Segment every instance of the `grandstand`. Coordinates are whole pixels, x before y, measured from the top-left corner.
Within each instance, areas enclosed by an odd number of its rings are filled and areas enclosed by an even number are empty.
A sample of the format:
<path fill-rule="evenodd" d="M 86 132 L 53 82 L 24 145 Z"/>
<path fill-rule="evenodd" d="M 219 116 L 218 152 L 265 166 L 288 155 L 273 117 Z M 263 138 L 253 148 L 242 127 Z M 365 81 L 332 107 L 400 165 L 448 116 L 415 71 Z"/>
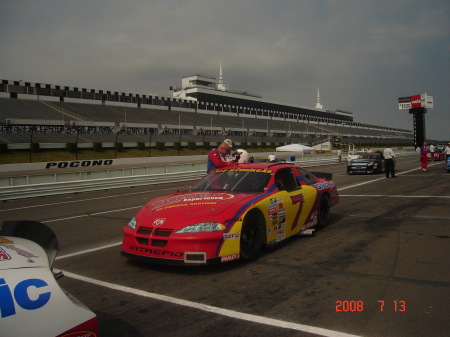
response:
<path fill-rule="evenodd" d="M 76 143 L 91 147 L 93 142 L 102 142 L 106 148 L 117 142 L 122 142 L 125 147 L 135 147 L 138 141 L 153 146 L 158 142 L 164 142 L 169 146 L 176 142 L 195 142 L 200 145 L 207 141 L 214 144 L 226 138 L 232 138 L 238 145 L 242 143 L 262 143 L 278 145 L 292 143 L 314 144 L 339 138 L 341 143 L 356 144 L 368 144 L 388 142 L 392 144 L 412 144 L 413 131 L 359 123 L 350 120 L 295 114 L 280 110 L 269 110 L 166 97 L 129 94 L 107 91 L 72 88 L 46 84 L 2 80 L 0 86 L 0 142 L 18 148 L 20 143 L 25 149 L 31 142 L 45 144 L 49 147 L 65 147 L 65 143 Z"/>

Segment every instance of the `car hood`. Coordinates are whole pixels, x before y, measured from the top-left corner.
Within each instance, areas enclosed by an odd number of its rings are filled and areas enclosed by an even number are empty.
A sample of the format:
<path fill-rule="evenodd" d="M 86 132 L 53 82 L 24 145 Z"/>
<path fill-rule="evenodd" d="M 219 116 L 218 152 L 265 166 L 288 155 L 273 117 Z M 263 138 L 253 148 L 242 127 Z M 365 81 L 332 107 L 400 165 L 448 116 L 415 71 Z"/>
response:
<path fill-rule="evenodd" d="M 246 204 L 250 205 L 257 196 L 256 194 L 243 194 L 220 192 L 203 192 L 188 192 L 178 193 L 167 196 L 154 199 L 147 203 L 140 211 L 137 216 L 140 219 L 144 220 L 147 226 L 149 225 L 174 228 L 197 222 L 198 218 L 207 221 L 217 221 L 227 219 L 236 215 L 235 213 Z"/>
<path fill-rule="evenodd" d="M 374 162 L 378 160 L 372 159 L 354 159 L 356 160 L 352 160 L 351 163 L 353 163 L 368 164 L 370 162 Z"/>

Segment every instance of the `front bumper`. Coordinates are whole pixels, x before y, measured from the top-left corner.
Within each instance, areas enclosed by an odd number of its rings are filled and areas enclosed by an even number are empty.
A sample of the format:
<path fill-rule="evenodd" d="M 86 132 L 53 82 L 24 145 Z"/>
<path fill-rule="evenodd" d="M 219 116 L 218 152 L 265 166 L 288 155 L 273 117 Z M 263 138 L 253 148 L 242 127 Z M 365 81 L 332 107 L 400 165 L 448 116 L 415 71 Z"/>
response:
<path fill-rule="evenodd" d="M 128 227 L 123 228 L 123 238 L 121 254 L 126 257 L 132 259 L 163 264 L 180 265 L 203 265 L 234 260 L 239 258 L 239 253 L 235 251 L 230 254 L 220 257 L 220 253 L 223 241 L 224 232 L 215 232 L 188 234 L 171 234 L 165 238 L 160 237 L 156 238 L 151 234 L 147 234 L 143 235 Z"/>
<path fill-rule="evenodd" d="M 122 250 L 121 255 L 131 260 L 144 262 L 149 263 L 165 265 L 179 266 L 183 266 L 206 265 L 217 264 L 223 262 L 221 257 L 217 257 L 203 260 L 199 261 L 200 260 L 194 260 L 184 259 L 175 259 L 155 257 L 134 254 L 126 252 Z"/>

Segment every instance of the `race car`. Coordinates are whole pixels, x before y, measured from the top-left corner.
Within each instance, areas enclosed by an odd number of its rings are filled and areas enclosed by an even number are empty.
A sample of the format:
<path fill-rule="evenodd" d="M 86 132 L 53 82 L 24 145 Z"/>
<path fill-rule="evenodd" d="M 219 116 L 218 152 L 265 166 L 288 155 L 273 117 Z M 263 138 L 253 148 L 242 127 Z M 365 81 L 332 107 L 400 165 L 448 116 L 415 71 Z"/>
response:
<path fill-rule="evenodd" d="M 434 154 L 433 152 L 433 156 L 430 152 L 427 152 L 427 156 L 429 159 L 430 160 L 438 161 L 446 159 L 445 158 L 445 153 L 441 150 L 437 148 L 436 147 Z"/>
<path fill-rule="evenodd" d="M 384 171 L 384 157 L 382 151 L 375 151 L 377 152 L 364 153 L 360 154 L 357 158 L 352 160 L 347 163 L 347 174 L 362 174 L 379 173 Z"/>
<path fill-rule="evenodd" d="M 156 198 L 145 204 L 123 229 L 122 255 L 128 258 L 168 264 L 193 265 L 218 263 L 241 259 L 245 261 L 255 259 L 263 247 L 273 246 L 297 234 L 312 234 L 315 229 L 326 225 L 330 218 L 330 208 L 339 202 L 338 193 L 330 173 L 312 173 L 292 163 L 246 163 L 233 165 L 213 171 L 184 191 Z"/>
<path fill-rule="evenodd" d="M 98 325 L 96 315 L 58 285 L 57 280 L 63 276 L 61 272 L 53 274 L 52 265 L 58 250 L 58 242 L 52 230 L 40 222 L 28 221 L 6 221 L 1 225 L 0 234 L 0 336 L 5 337 L 46 337 L 50 336 L 67 337 L 98 337 Z"/>
<path fill-rule="evenodd" d="M 366 152 L 359 151 L 357 152 L 349 152 L 347 158 L 347 162 L 349 162 L 356 159 L 361 155 L 366 154 Z"/>

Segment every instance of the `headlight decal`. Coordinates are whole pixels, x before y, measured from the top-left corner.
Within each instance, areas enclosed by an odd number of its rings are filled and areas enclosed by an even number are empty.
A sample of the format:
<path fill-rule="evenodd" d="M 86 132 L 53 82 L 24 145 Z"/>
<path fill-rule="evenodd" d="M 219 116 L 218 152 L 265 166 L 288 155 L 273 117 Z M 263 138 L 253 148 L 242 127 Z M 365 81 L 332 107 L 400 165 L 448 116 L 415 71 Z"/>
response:
<path fill-rule="evenodd" d="M 195 233 L 216 232 L 222 231 L 226 229 L 226 226 L 220 223 L 214 222 L 203 222 L 184 227 L 177 231 L 176 230 L 176 234 Z"/>
<path fill-rule="evenodd" d="M 129 227 L 134 230 L 135 228 L 136 230 L 137 222 L 136 217 L 134 217 L 129 221 L 128 226 Z"/>

